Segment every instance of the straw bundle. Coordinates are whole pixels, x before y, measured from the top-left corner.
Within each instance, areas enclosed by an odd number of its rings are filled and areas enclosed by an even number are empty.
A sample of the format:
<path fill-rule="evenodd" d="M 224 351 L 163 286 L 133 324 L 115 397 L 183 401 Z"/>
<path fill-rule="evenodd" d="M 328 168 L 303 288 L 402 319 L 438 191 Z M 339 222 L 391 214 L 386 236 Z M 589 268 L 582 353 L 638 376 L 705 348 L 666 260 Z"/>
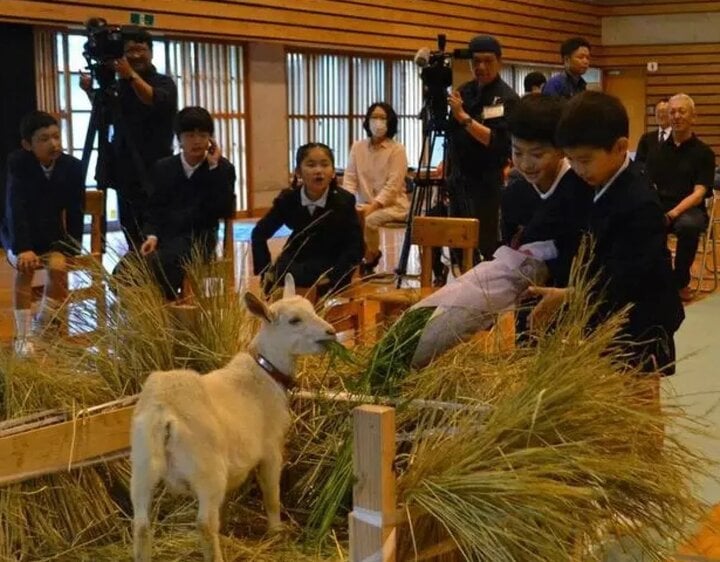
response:
<path fill-rule="evenodd" d="M 661 411 L 652 396 L 658 380 L 640 376 L 625 364 L 621 349 L 614 344 L 627 311 L 615 315 L 590 334 L 586 327 L 598 308 L 590 299 L 592 283 L 579 268 L 575 272 L 575 291 L 551 331 L 537 336 L 534 347 L 520 348 L 507 355 L 486 355 L 477 341 L 457 347 L 423 370 L 391 378 L 385 392 L 397 395 L 399 432 L 414 436 L 400 448 L 396 464 L 400 472 L 398 493 L 410 519 L 411 531 L 402 535 L 400 560 L 428 546 L 426 538 L 451 540 L 467 560 L 568 560 L 581 554 L 588 559 L 601 559 L 609 536 L 619 532 L 634 539 L 648 560 L 664 560 L 707 508 L 693 494 L 697 477 L 710 474 L 711 463 L 685 447 L 676 430 L 701 431 L 701 426 L 673 402 L 666 401 Z M 334 450 L 325 472 L 318 467 L 316 512 L 324 514 L 317 527 L 319 535 L 328 530 L 332 514 L 346 515 L 347 487 L 351 483 L 345 452 L 350 438 L 346 419 L 336 431 L 324 429 L 335 438 L 319 448 Z M 411 405 L 413 399 L 453 400 L 466 407 L 455 411 L 420 411 Z M 379 362 L 377 351 L 387 339 L 376 347 L 369 367 L 397 356 L 397 347 L 390 346 Z M 337 435 L 348 435 L 348 441 L 340 442 Z"/>
<path fill-rule="evenodd" d="M 201 314 L 193 315 L 194 323 L 188 326 L 165 302 L 153 281 L 151 273 L 143 261 L 129 259 L 115 278 L 100 271 L 109 290 L 106 294 L 99 292 L 93 296 L 106 298 L 109 305 L 108 323 L 96 326 L 96 310 L 88 305 L 67 305 L 60 317 L 69 313 L 74 327 L 96 330 L 78 342 L 47 334 L 43 339 L 41 353 L 30 359 L 18 360 L 8 353 L 0 353 L 0 387 L 3 399 L 0 403 L 2 418 L 14 418 L 51 409 L 73 412 L 89 406 L 105 403 L 138 392 L 145 377 L 153 370 L 188 367 L 206 371 L 223 364 L 238 347 L 245 347 L 256 326 L 230 291 L 199 298 L 202 302 Z M 129 468 L 127 461 L 118 461 L 103 467 L 86 468 L 71 474 L 56 474 L 0 489 L 0 560 L 36 560 L 67 553 L 66 560 L 97 559 L 92 555 L 85 556 L 85 548 L 100 544 L 126 543 L 129 527 L 127 518 L 131 511 L 128 492 Z M 156 512 L 160 519 L 191 503 L 184 499 L 174 499 L 160 504 Z M 191 525 L 195 515 L 189 510 L 179 510 L 187 515 L 185 524 Z M 199 277 L 201 266 L 194 265 L 190 274 Z M 179 557 L 186 549 L 182 545 L 176 553 Z"/>

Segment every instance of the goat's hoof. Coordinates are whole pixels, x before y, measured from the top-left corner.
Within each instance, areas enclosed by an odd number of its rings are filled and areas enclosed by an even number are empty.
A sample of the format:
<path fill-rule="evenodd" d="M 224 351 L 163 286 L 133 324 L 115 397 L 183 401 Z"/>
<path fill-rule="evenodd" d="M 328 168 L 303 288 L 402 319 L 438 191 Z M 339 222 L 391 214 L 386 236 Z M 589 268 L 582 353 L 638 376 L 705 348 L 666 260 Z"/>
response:
<path fill-rule="evenodd" d="M 286 529 L 285 525 L 281 522 L 274 522 L 268 524 L 267 534 L 271 536 L 277 536 L 283 533 Z"/>

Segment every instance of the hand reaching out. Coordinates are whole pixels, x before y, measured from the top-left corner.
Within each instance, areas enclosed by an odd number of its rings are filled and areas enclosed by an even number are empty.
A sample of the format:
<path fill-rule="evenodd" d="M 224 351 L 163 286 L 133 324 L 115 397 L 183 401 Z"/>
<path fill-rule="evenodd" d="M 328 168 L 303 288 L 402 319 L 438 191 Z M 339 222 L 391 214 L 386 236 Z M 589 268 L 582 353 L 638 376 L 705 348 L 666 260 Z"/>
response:
<path fill-rule="evenodd" d="M 522 298 L 540 297 L 540 302 L 535 306 L 530 315 L 529 320 L 529 324 L 530 330 L 536 332 L 546 330 L 554 316 L 565 301 L 569 293 L 569 288 L 564 288 L 530 286 L 524 294 Z"/>

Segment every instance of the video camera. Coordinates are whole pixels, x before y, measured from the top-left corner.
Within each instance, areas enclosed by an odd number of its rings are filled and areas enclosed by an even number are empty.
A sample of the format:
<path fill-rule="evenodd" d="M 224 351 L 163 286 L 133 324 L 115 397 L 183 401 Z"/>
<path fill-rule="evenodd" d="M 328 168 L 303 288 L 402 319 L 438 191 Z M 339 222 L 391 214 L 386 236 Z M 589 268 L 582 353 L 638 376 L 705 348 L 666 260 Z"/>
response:
<path fill-rule="evenodd" d="M 472 59 L 472 52 L 468 49 L 456 49 L 451 52 L 445 52 L 446 40 L 446 34 L 439 34 L 437 38 L 438 49 L 434 51 L 424 48 L 419 50 L 414 57 L 414 61 L 421 69 L 421 78 L 423 86 L 424 105 L 421 115 L 425 123 L 425 128 L 437 131 L 444 131 L 447 125 L 448 117 L 448 109 L 447 98 L 448 90 L 453 84 L 452 65 L 453 59 Z"/>
<path fill-rule="evenodd" d="M 114 68 L 108 63 L 124 57 L 124 43 L 130 35 L 129 30 L 122 26 L 109 25 L 104 18 L 91 18 L 85 22 L 87 40 L 84 45 L 83 55 L 94 79 L 96 79 L 101 89 L 105 90 L 113 86 L 116 81 Z"/>

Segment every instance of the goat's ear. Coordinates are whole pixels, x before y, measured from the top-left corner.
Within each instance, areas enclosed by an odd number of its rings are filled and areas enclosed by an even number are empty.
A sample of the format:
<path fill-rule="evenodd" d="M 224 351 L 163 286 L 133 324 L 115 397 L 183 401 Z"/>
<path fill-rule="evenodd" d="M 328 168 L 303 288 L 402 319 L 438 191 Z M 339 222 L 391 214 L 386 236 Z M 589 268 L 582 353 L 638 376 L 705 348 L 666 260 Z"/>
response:
<path fill-rule="evenodd" d="M 252 314 L 269 323 L 272 323 L 272 314 L 267 304 L 253 293 L 247 290 L 244 295 L 245 305 Z"/>
<path fill-rule="evenodd" d="M 284 278 L 284 283 L 283 298 L 287 298 L 295 296 L 296 293 L 295 288 L 295 283 L 294 278 L 291 273 L 287 273 Z"/>

